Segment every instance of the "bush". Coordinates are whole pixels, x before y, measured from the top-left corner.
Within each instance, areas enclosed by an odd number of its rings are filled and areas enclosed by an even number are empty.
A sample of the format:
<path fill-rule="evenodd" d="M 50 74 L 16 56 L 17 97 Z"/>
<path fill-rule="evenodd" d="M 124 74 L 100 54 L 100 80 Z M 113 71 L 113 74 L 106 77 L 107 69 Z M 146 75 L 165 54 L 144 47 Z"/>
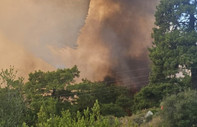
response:
<path fill-rule="evenodd" d="M 197 126 L 197 120 L 196 122 L 197 116 L 197 92 L 193 90 L 189 90 L 189 91 L 182 92 L 176 95 L 175 94 L 170 96 L 171 97 L 167 97 L 161 104 L 163 106 L 163 110 L 161 114 L 161 116 L 163 120 L 165 126 L 172 127 L 186 127 Z"/>
<path fill-rule="evenodd" d="M 109 104 L 102 104 L 101 111 L 102 115 L 114 115 L 116 117 L 122 117 L 126 115 L 126 113 L 121 107 L 116 104 L 111 103 Z"/>
<path fill-rule="evenodd" d="M 165 96 L 170 94 L 179 93 L 181 91 L 183 91 L 184 87 L 183 87 L 178 84 L 164 83 L 160 83 L 162 84 L 151 84 L 146 86 L 139 91 L 134 97 L 134 105 L 132 106 L 133 112 L 136 112 L 141 110 L 150 108 L 155 107 L 159 107 L 160 104 L 162 100 Z"/>

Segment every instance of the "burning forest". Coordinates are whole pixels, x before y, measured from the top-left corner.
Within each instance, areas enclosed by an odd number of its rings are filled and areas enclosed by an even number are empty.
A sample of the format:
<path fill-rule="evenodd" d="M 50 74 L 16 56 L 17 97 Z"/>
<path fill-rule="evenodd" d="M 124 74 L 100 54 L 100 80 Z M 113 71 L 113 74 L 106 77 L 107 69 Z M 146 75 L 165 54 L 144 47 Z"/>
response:
<path fill-rule="evenodd" d="M 197 126 L 196 118 L 197 112 L 197 35 L 197 0 L 0 0 L 0 67 L 2 70 L 0 72 L 0 127 L 99 127 L 122 127 L 126 126 L 133 127 L 146 127 L 150 126 L 157 127 L 186 127 Z"/>

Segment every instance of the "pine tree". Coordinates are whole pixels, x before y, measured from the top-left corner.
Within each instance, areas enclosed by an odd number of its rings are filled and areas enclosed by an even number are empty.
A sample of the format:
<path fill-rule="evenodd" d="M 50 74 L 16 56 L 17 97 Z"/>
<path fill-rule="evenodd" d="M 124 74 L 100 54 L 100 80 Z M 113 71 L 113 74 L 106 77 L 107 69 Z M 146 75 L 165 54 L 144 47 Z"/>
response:
<path fill-rule="evenodd" d="M 178 83 L 183 82 L 185 78 L 190 78 L 189 82 L 191 83 L 193 87 L 197 88 L 197 0 L 161 0 L 159 5 L 157 6 L 157 10 L 155 14 L 156 21 L 155 23 L 156 27 L 153 30 L 152 38 L 154 39 L 152 48 L 149 49 L 150 53 L 150 58 L 152 62 L 152 70 L 150 76 L 150 84 L 167 83 Z M 181 79 L 177 76 L 181 72 L 186 76 Z"/>

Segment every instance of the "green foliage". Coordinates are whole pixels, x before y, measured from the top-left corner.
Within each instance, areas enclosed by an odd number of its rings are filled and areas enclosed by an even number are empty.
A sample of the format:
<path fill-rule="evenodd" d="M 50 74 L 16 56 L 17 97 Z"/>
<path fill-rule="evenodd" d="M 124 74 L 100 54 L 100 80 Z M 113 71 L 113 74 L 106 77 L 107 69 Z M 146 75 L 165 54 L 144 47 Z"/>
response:
<path fill-rule="evenodd" d="M 1 99 L 0 106 L 0 126 L 3 127 L 12 127 L 21 126 L 24 120 L 26 120 L 25 116 L 26 112 L 26 108 L 25 103 L 24 103 L 22 94 L 21 89 L 20 89 L 23 84 L 21 78 L 17 79 L 16 78 L 16 71 L 15 73 L 13 66 L 12 68 L 4 70 L 3 69 L 0 73 L 0 76 L 2 88 L 0 88 L 0 101 Z"/>
<path fill-rule="evenodd" d="M 57 110 L 56 106 L 57 104 L 57 100 L 56 100 L 53 98 L 47 98 L 47 101 L 44 101 L 40 109 L 40 110 L 37 115 L 38 115 L 38 122 L 44 121 L 50 118 L 51 116 L 51 114 L 57 114 Z"/>
<path fill-rule="evenodd" d="M 22 123 L 25 118 L 25 112 L 26 108 L 22 97 L 18 91 L 16 90 L 0 89 L 0 98 L 1 102 L 0 107 L 0 122 L 2 127 L 14 127 L 18 125 L 22 124 Z"/>
<path fill-rule="evenodd" d="M 123 87 L 112 85 L 107 85 L 101 82 L 92 82 L 85 80 L 83 82 L 78 84 L 72 85 L 67 87 L 67 90 L 73 91 L 74 94 L 77 95 L 75 106 L 77 110 L 82 111 L 88 107 L 92 107 L 96 99 L 97 100 L 101 103 L 101 111 L 102 115 L 114 115 L 120 117 L 120 116 L 129 115 L 130 111 L 130 108 L 132 104 L 132 97 L 127 89 Z"/>
<path fill-rule="evenodd" d="M 164 107 L 162 112 L 162 116 L 165 126 L 170 127 L 190 127 L 197 126 L 197 120 L 196 122 L 197 116 L 197 99 L 196 101 L 197 96 L 197 92 L 193 90 L 187 90 L 189 91 L 181 92 L 182 93 L 172 95 L 164 99 L 164 101 L 160 104 Z"/>
<path fill-rule="evenodd" d="M 74 81 L 74 78 L 79 76 L 79 72 L 77 68 L 77 66 L 72 67 L 74 68 L 68 69 L 58 69 L 57 71 L 47 72 L 37 71 L 34 73 L 30 73 L 29 76 L 29 82 L 31 83 L 38 84 L 42 84 L 47 83 L 47 85 L 51 85 L 52 86 L 48 87 L 49 89 L 53 88 L 57 88 L 56 89 L 60 87 L 61 88 L 63 87 L 60 85 L 67 84 L 68 84 Z M 59 84 L 58 86 L 52 85 L 56 83 Z"/>
<path fill-rule="evenodd" d="M 111 85 L 107 85 L 101 82 L 91 82 L 87 80 L 83 80 L 83 82 L 78 84 L 74 84 L 74 78 L 79 76 L 79 72 L 76 66 L 70 69 L 58 69 L 57 71 L 47 72 L 37 71 L 30 74 L 28 82 L 24 84 L 22 78 L 15 79 L 16 77 L 16 73 L 13 68 L 5 70 L 0 73 L 0 77 L 2 81 L 1 85 L 0 94 L 1 103 L 0 108 L 0 126 L 5 127 L 23 126 L 24 127 L 33 126 L 44 127 L 48 127 L 81 126 L 92 126 L 99 127 L 118 126 L 119 124 L 116 118 L 110 119 L 101 115 L 114 115 L 119 117 L 131 114 L 130 108 L 132 104 L 132 97 L 127 89 L 119 86 Z M 99 103 L 95 100 L 99 100 L 101 107 L 97 104 Z M 88 107 L 93 107 L 90 111 Z"/>
<path fill-rule="evenodd" d="M 2 88 L 11 89 L 9 88 L 16 89 L 21 90 L 21 89 L 23 85 L 23 79 L 22 77 L 18 77 L 17 79 L 16 75 L 17 77 L 17 70 L 16 72 L 13 66 L 9 66 L 11 67 L 9 69 L 1 70 L 0 75 L 0 88 Z"/>
<path fill-rule="evenodd" d="M 134 104 L 132 110 L 133 108 L 133 112 L 139 111 L 145 109 L 147 109 L 153 107 L 157 107 L 161 104 L 160 103 L 164 97 L 171 94 L 178 93 L 185 90 L 184 89 L 187 87 L 180 87 L 180 85 L 178 84 L 162 83 L 160 84 L 152 85 L 148 85 L 141 89 L 134 97 Z"/>
<path fill-rule="evenodd" d="M 134 110 L 139 110 L 145 108 L 149 108 L 154 106 L 158 106 L 160 101 L 168 94 L 176 93 L 182 91 L 186 88 L 190 87 L 197 88 L 197 48 L 196 44 L 197 40 L 197 19 L 196 21 L 197 6 L 196 1 L 192 0 L 161 0 L 157 8 L 155 15 L 155 19 L 156 19 L 155 23 L 156 27 L 153 30 L 152 36 L 154 40 L 153 45 L 149 50 L 150 53 L 149 56 L 152 62 L 151 69 L 150 77 L 149 78 L 150 82 L 148 86 L 142 89 L 135 97 L 135 103 Z"/>
<path fill-rule="evenodd" d="M 74 96 L 71 91 L 66 90 L 65 87 L 73 83 L 74 83 L 74 78 L 78 77 L 79 76 L 79 72 L 76 66 L 72 67 L 74 68 L 68 69 L 58 69 L 57 71 L 47 72 L 38 71 L 29 74 L 29 78 L 23 89 L 26 97 L 26 101 L 28 104 L 31 111 L 31 117 L 33 118 L 29 118 L 33 121 L 29 121 L 29 123 L 33 123 L 35 122 L 32 122 L 37 120 L 37 114 L 41 108 L 41 105 L 48 106 L 54 106 L 53 102 L 55 103 L 55 107 L 53 107 L 53 110 L 50 110 L 46 109 L 50 112 L 54 111 L 57 112 L 55 113 L 60 115 L 62 110 L 65 109 L 69 109 L 71 106 L 70 102 L 63 100 L 67 100 L 71 97 L 69 96 Z"/>
<path fill-rule="evenodd" d="M 157 7 L 157 11 L 155 14 L 156 20 L 155 24 L 161 28 L 159 29 L 163 31 L 161 32 L 166 32 L 179 29 L 186 31 L 194 29 L 193 27 L 194 24 L 192 24 L 194 19 L 192 19 L 197 10 L 196 9 L 196 1 L 194 0 L 161 0 L 159 5 Z M 195 23 L 195 21 L 193 22 Z"/>
<path fill-rule="evenodd" d="M 44 119 L 46 118 L 46 114 L 44 110 L 40 110 L 39 114 L 39 118 L 41 121 L 36 125 L 39 127 L 91 127 L 117 127 L 119 123 L 118 123 L 116 119 L 116 122 L 112 124 L 111 124 L 109 120 L 110 119 L 105 118 L 100 115 L 100 107 L 98 103 L 98 101 L 97 100 L 90 112 L 89 108 L 88 108 L 81 113 L 78 110 L 76 118 L 72 118 L 71 113 L 70 114 L 69 110 L 65 111 L 62 111 L 62 116 L 53 116 L 51 113 L 51 117 L 48 119 Z"/>
<path fill-rule="evenodd" d="M 157 27 L 153 29 L 153 36 L 152 34 L 154 40 L 152 48 L 150 48 L 150 58 L 152 62 L 152 69 L 150 79 L 151 84 L 166 83 L 180 83 L 185 78 L 177 78 L 177 73 L 182 72 L 185 76 L 186 79 L 189 74 L 184 71 L 189 70 L 191 71 L 191 80 L 186 85 L 190 86 L 192 81 L 194 86 L 196 85 L 197 73 L 197 48 L 196 44 L 197 40 L 196 32 L 197 28 L 196 21 L 197 6 L 196 1 L 192 0 L 161 0 L 159 5 L 157 6 L 157 10 L 155 14 L 156 21 L 155 23 Z"/>
<path fill-rule="evenodd" d="M 122 117 L 127 115 L 125 111 L 124 112 L 123 108 L 116 104 L 110 103 L 108 104 L 102 104 L 102 106 L 101 111 L 102 115 L 113 115 L 117 117 Z"/>
<path fill-rule="evenodd" d="M 47 95 L 51 95 L 56 97 L 60 97 L 62 95 L 57 95 L 57 91 L 60 92 L 58 91 L 64 90 L 65 86 L 68 85 L 69 85 L 74 82 L 74 78 L 78 77 L 79 76 L 79 72 L 76 66 L 72 67 L 74 68 L 68 69 L 58 69 L 57 71 L 47 72 L 37 71 L 34 73 L 30 73 L 29 76 L 29 81 L 26 83 L 25 90 L 30 93 L 27 93 L 27 95 L 43 95 L 43 94 Z"/>

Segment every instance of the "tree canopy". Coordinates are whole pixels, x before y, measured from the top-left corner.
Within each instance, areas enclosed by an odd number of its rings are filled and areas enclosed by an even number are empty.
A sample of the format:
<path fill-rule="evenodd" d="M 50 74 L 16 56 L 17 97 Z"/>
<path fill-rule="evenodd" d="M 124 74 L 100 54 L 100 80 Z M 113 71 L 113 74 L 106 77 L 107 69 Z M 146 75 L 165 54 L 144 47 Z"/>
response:
<path fill-rule="evenodd" d="M 149 51 L 150 52 L 149 56 L 151 61 L 151 72 L 149 78 L 149 85 L 140 90 L 134 97 L 134 103 L 133 110 L 139 110 L 156 106 L 158 106 L 164 97 L 170 94 L 176 94 L 188 88 L 197 88 L 197 0 L 161 0 L 156 10 L 155 15 L 155 27 L 152 34 L 153 40 L 153 44 Z"/>
<path fill-rule="evenodd" d="M 197 83 L 197 40 L 197 0 L 161 0 L 159 5 L 157 6 L 157 10 L 155 14 L 156 21 L 155 22 L 156 27 L 153 30 L 152 38 L 154 39 L 152 48 L 150 48 L 150 58 L 152 62 L 152 69 L 150 77 L 150 80 L 152 84 L 160 82 L 164 83 L 165 82 L 169 82 L 173 83 L 182 82 L 183 79 L 180 80 L 181 75 L 183 74 L 182 78 L 188 78 L 187 76 L 191 76 L 193 87 L 197 86 L 196 81 Z"/>

